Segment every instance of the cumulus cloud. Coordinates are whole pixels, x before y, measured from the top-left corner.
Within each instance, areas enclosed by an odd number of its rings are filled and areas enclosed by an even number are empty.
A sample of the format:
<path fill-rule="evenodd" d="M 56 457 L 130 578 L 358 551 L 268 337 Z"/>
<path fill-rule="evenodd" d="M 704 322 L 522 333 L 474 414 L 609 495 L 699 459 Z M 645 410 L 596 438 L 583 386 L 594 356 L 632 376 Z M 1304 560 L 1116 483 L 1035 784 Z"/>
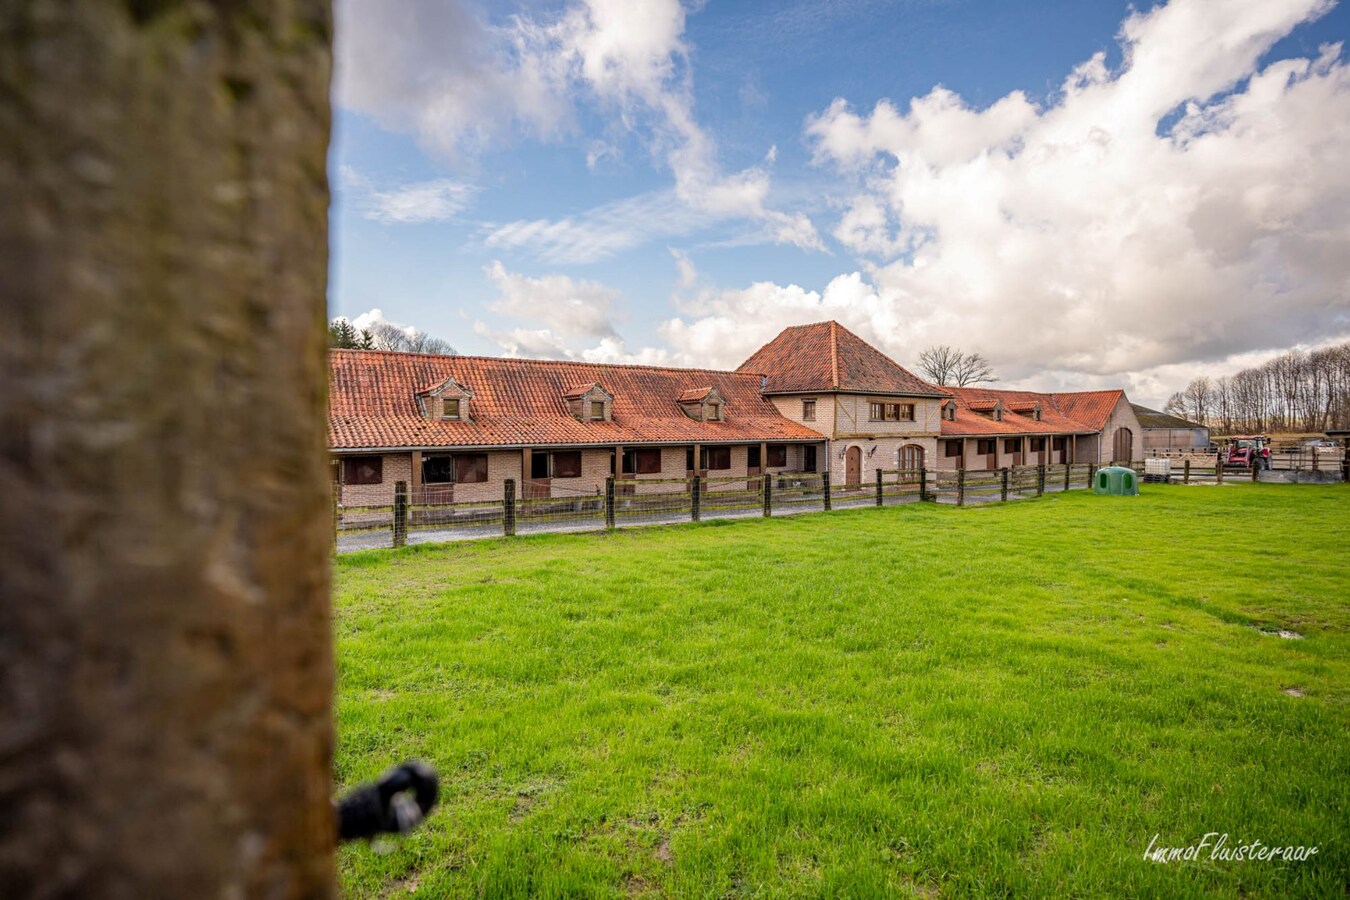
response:
<path fill-rule="evenodd" d="M 713 296 L 701 314 L 668 323 L 665 333 L 676 352 L 703 353 L 729 364 L 763 331 L 806 318 L 838 317 L 905 361 L 933 342 L 985 352 L 1009 381 L 1044 370 L 1048 362 L 1078 384 L 1146 379 L 1155 367 L 1226 359 L 1235 354 L 1306 343 L 1350 331 L 1350 169 L 1350 75 L 1338 45 L 1324 47 L 1316 58 L 1258 62 L 1277 40 L 1330 7 L 1327 1 L 1177 0 L 1126 19 L 1119 33 L 1125 61 L 1113 72 L 1097 54 L 1069 72 L 1062 88 L 1039 107 L 1018 91 L 979 111 L 941 86 L 901 108 L 885 100 L 863 115 L 839 99 L 806 124 L 817 162 L 853 184 L 853 196 L 832 234 L 861 258 L 862 272 L 836 279 L 821 293 L 766 283 Z"/>
<path fill-rule="evenodd" d="M 769 208 L 771 152 L 762 164 L 726 174 L 719 166 L 715 142 L 695 118 L 688 49 L 684 41 L 685 10 L 679 0 L 653 0 L 638 5 L 624 0 L 577 0 L 543 22 L 522 14 L 501 27 L 490 25 L 461 0 L 431 4 L 410 0 L 339 0 L 336 96 L 341 105 L 372 115 L 388 127 L 412 131 L 429 150 L 453 157 L 471 155 L 514 130 L 542 138 L 554 138 L 574 127 L 576 100 L 583 100 L 616 119 L 622 131 L 637 136 L 658 163 L 672 173 L 674 195 L 692 211 L 716 218 L 748 219 L 761 224 L 762 240 L 812 249 L 824 248 L 809 218 Z M 511 223 L 514 239 L 533 234 L 545 237 L 575 223 Z M 592 141 L 586 155 L 591 168 L 615 152 L 612 143 Z"/>
<path fill-rule="evenodd" d="M 663 364 L 672 359 L 667 350 L 652 348 L 629 352 L 614 323 L 615 307 L 621 296 L 619 291 L 598 282 L 576 279 L 560 274 L 531 277 L 509 271 L 497 260 L 484 270 L 499 293 L 490 306 L 494 312 L 540 326 L 496 329 L 481 321 L 475 323 L 474 332 L 494 343 L 508 356 L 608 362 Z"/>

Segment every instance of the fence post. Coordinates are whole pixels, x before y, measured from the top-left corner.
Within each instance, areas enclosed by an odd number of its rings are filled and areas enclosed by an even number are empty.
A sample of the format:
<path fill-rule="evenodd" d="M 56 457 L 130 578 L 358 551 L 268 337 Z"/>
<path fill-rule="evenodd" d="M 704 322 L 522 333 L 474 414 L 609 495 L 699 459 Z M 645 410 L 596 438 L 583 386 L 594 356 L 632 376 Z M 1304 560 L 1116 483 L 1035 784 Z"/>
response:
<path fill-rule="evenodd" d="M 922 466 L 919 469 L 919 499 L 922 503 L 927 500 L 927 490 L 926 467 Z"/>
<path fill-rule="evenodd" d="M 341 516 L 340 510 L 341 504 L 341 462 L 335 458 L 331 464 L 331 494 L 330 499 L 332 550 L 336 553 L 339 528 Z"/>
<path fill-rule="evenodd" d="M 516 479 L 509 478 L 504 483 L 503 518 L 504 536 L 512 536 L 516 535 Z"/>
<path fill-rule="evenodd" d="M 1254 483 L 1258 481 L 1259 462 L 1257 457 L 1253 456 L 1251 463 L 1251 481 Z"/>
<path fill-rule="evenodd" d="M 1007 502 L 1009 495 L 1009 470 L 1007 466 L 1001 468 L 1001 502 Z"/>
<path fill-rule="evenodd" d="M 1311 471 L 1315 472 L 1319 471 L 1319 466 L 1317 448 L 1313 447 L 1311 450 Z"/>
<path fill-rule="evenodd" d="M 1041 496 L 1044 494 L 1046 477 L 1046 468 L 1044 464 L 1039 464 L 1037 468 L 1037 496 Z"/>
<path fill-rule="evenodd" d="M 1065 463 L 1064 482 L 1064 492 L 1068 492 L 1070 489 L 1070 484 L 1071 468 L 1069 463 Z"/>
<path fill-rule="evenodd" d="M 615 477 L 612 475 L 606 477 L 605 490 L 605 521 L 606 529 L 612 530 L 615 526 Z"/>
<path fill-rule="evenodd" d="M 701 515 L 701 482 L 700 478 L 697 474 L 692 477 L 691 514 L 692 521 L 700 521 Z"/>
<path fill-rule="evenodd" d="M 876 471 L 876 506 L 880 507 L 883 506 L 883 471 L 879 467 Z"/>
<path fill-rule="evenodd" d="M 1188 458 L 1183 461 L 1183 484 L 1190 485 L 1191 465 L 1191 460 Z"/>
<path fill-rule="evenodd" d="M 1096 467 L 1095 463 L 1088 463 L 1088 479 L 1087 486 L 1089 490 L 1094 489 L 1094 484 L 1096 471 Z"/>
<path fill-rule="evenodd" d="M 822 473 L 823 501 L 823 508 L 826 512 L 831 510 L 831 492 L 830 475 L 828 469 Z"/>
<path fill-rule="evenodd" d="M 958 469 L 957 486 L 958 490 L 957 501 L 957 506 L 963 506 L 965 499 L 965 469 Z"/>
<path fill-rule="evenodd" d="M 762 481 L 763 505 L 763 515 L 769 518 L 772 514 L 772 481 L 769 475 L 766 473 L 761 475 Z"/>
<path fill-rule="evenodd" d="M 1223 483 L 1224 475 L 1224 467 L 1222 459 L 1222 454 L 1216 452 L 1215 465 L 1215 469 L 1216 483 L 1221 485 Z"/>
<path fill-rule="evenodd" d="M 407 483 L 403 481 L 397 481 L 395 487 L 395 493 L 393 509 L 393 533 L 392 538 L 394 547 L 399 548 L 406 545 L 407 533 L 408 500 Z"/>

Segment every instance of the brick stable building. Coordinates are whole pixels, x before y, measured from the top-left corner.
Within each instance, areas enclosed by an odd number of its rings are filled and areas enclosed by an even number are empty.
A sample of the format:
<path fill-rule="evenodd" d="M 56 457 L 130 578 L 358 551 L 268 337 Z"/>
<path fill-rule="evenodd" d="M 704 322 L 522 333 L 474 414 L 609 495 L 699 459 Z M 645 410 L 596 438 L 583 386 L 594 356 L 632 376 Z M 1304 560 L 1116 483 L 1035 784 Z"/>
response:
<path fill-rule="evenodd" d="M 514 478 L 526 498 L 597 495 L 611 473 L 641 492 L 684 490 L 671 480 L 701 475 L 711 490 L 745 487 L 740 479 L 765 473 L 828 472 L 840 488 L 870 483 L 879 468 L 997 468 L 1003 465 L 1138 458 L 1138 425 L 1121 391 L 1046 394 L 937 387 L 917 377 L 834 321 L 787 328 L 734 371 L 347 350 L 330 352 L 330 448 L 340 463 L 341 503 L 351 506 L 388 504 L 396 482 L 407 482 L 413 493 L 439 502 L 501 499 L 505 480 Z"/>

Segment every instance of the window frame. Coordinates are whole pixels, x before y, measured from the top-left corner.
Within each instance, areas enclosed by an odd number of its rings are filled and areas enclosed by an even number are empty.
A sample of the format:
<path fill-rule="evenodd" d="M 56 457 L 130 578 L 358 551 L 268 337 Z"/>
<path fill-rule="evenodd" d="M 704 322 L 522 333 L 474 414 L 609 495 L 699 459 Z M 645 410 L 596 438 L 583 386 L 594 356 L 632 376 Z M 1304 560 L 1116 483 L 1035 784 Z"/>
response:
<path fill-rule="evenodd" d="M 442 413 L 441 418 L 446 420 L 459 421 L 463 421 L 463 402 L 461 398 L 453 397 L 442 397 Z M 452 415 L 449 411 L 451 403 L 453 405 L 454 411 Z"/>
<path fill-rule="evenodd" d="M 624 450 L 622 464 L 622 475 L 639 475 L 660 474 L 662 470 L 662 451 L 658 448 L 635 448 Z M 653 469 L 651 459 L 656 460 Z"/>
<path fill-rule="evenodd" d="M 997 439 L 991 438 L 986 439 L 977 439 L 976 456 L 982 456 L 996 455 L 997 450 Z"/>
<path fill-rule="evenodd" d="M 964 448 L 964 441 L 957 439 L 944 441 L 944 458 L 959 458 L 963 456 Z"/>
<path fill-rule="evenodd" d="M 916 404 L 901 402 L 869 401 L 869 422 L 914 422 L 916 415 Z"/>
<path fill-rule="evenodd" d="M 605 407 L 606 405 L 604 400 L 590 400 L 590 415 L 589 417 L 591 421 L 602 421 L 606 420 Z"/>
<path fill-rule="evenodd" d="M 787 459 L 787 444 L 767 444 L 764 465 L 767 468 L 786 468 L 788 464 Z"/>
<path fill-rule="evenodd" d="M 1029 440 L 1029 452 L 1044 452 L 1045 448 L 1045 437 L 1031 437 Z"/>
<path fill-rule="evenodd" d="M 584 469 L 584 461 L 580 450 L 549 451 L 549 470 L 551 479 L 565 479 L 582 477 Z M 559 473 L 559 457 L 566 457 L 569 462 L 573 456 L 576 462 L 575 474 Z"/>
<path fill-rule="evenodd" d="M 726 471 L 731 469 L 731 447 L 727 445 L 714 445 L 712 446 L 702 446 L 701 451 L 701 469 L 708 471 Z M 720 461 L 725 453 L 725 465 L 712 465 L 716 461 Z M 717 460 L 713 459 L 715 453 Z"/>
<path fill-rule="evenodd" d="M 708 403 L 707 410 L 706 420 L 716 422 L 723 421 L 722 403 Z"/>
<path fill-rule="evenodd" d="M 816 418 L 817 399 L 813 398 L 804 398 L 802 401 L 802 421 L 809 421 L 814 422 Z"/>
<path fill-rule="evenodd" d="M 342 484 L 347 485 L 378 485 L 383 483 L 383 475 L 382 470 L 383 456 L 377 455 L 366 455 L 364 456 L 352 456 L 342 457 Z M 374 479 L 363 479 L 354 475 L 362 464 L 369 465 L 373 462 Z"/>
<path fill-rule="evenodd" d="M 1004 438 L 1003 454 L 1014 454 L 1023 452 L 1022 442 L 1022 438 Z"/>

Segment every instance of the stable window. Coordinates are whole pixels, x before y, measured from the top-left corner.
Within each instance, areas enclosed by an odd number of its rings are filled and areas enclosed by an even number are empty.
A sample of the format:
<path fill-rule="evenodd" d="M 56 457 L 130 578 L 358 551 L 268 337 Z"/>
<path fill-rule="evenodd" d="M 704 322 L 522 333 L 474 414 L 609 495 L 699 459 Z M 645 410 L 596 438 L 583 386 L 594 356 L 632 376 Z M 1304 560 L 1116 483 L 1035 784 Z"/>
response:
<path fill-rule="evenodd" d="M 461 419 L 461 400 L 457 398 L 442 398 L 443 408 L 442 417 L 446 419 L 457 420 Z"/>
<path fill-rule="evenodd" d="M 1030 452 L 1042 452 L 1045 448 L 1045 439 L 1042 437 L 1034 437 L 1030 439 Z"/>
<path fill-rule="evenodd" d="M 993 455 L 996 451 L 996 441 L 993 439 L 981 439 L 977 441 L 977 454 L 982 455 Z"/>
<path fill-rule="evenodd" d="M 479 483 L 488 481 L 488 468 L 487 453 L 475 453 L 474 454 L 436 455 L 425 456 L 423 460 L 423 483 L 428 484 L 461 483 Z"/>
<path fill-rule="evenodd" d="M 531 457 L 531 464 L 530 479 L 547 479 L 549 476 L 549 455 L 546 453 L 534 453 Z"/>
<path fill-rule="evenodd" d="M 550 454 L 551 464 L 551 478 L 567 478 L 580 477 L 582 473 L 581 451 L 558 451 Z"/>
<path fill-rule="evenodd" d="M 962 454 L 962 441 L 946 441 L 945 446 L 944 453 L 946 457 L 960 457 Z"/>
<path fill-rule="evenodd" d="M 382 483 L 382 456 L 367 456 L 365 457 L 348 457 L 343 459 L 343 467 L 342 471 L 343 483 L 349 485 L 373 485 Z"/>
<path fill-rule="evenodd" d="M 747 468 L 757 468 L 761 466 L 761 448 L 757 445 L 752 445 L 747 448 Z"/>
<path fill-rule="evenodd" d="M 601 420 L 605 419 L 605 405 L 604 401 L 592 401 L 590 405 L 590 418 L 593 420 Z"/>
<path fill-rule="evenodd" d="M 623 456 L 623 474 L 659 474 L 661 470 L 661 451 L 657 449 L 639 449 L 637 450 L 625 450 Z"/>
<path fill-rule="evenodd" d="M 1066 437 L 1054 437 L 1052 440 L 1052 449 L 1055 451 L 1063 451 L 1066 446 Z"/>
<path fill-rule="evenodd" d="M 816 405 L 817 401 L 813 399 L 802 400 L 802 417 L 803 421 L 814 421 L 816 417 Z"/>
<path fill-rule="evenodd" d="M 767 467 L 787 467 L 787 446 L 783 444 L 770 444 L 767 448 Z"/>
<path fill-rule="evenodd" d="M 1021 449 L 1021 443 L 1020 439 L 1005 439 L 1004 448 L 1004 453 L 1018 453 Z"/>
<path fill-rule="evenodd" d="M 803 469 L 807 472 L 815 472 L 817 468 L 817 447 L 814 445 L 809 445 L 804 448 L 804 456 Z"/>
<path fill-rule="evenodd" d="M 685 465 L 686 471 L 693 471 L 695 467 L 694 450 L 691 446 L 690 448 L 686 448 L 686 463 Z"/>
<path fill-rule="evenodd" d="M 728 446 L 702 447 L 702 468 L 709 470 L 726 470 L 731 468 L 731 448 Z"/>

